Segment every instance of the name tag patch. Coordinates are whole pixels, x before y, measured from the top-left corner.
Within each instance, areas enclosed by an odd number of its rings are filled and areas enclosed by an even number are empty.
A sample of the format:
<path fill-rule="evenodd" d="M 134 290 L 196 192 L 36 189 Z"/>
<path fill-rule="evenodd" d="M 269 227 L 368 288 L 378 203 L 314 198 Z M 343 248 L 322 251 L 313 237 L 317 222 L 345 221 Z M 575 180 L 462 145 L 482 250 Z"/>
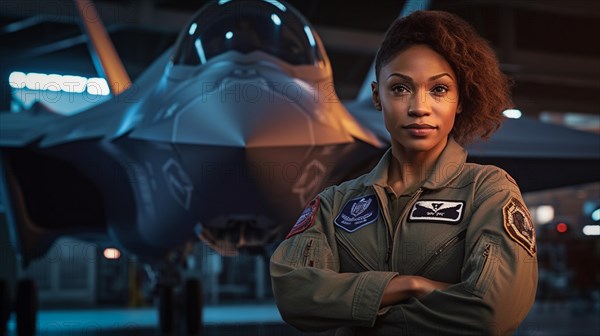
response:
<path fill-rule="evenodd" d="M 379 209 L 377 201 L 374 195 L 361 197 L 349 201 L 345 204 L 341 212 L 337 216 L 334 221 L 335 225 L 343 229 L 348 232 L 354 232 L 376 221 L 379 216 Z"/>
<path fill-rule="evenodd" d="M 465 202 L 461 201 L 431 200 L 423 200 L 415 203 L 410 212 L 409 218 L 408 220 L 412 222 L 437 222 L 451 224 L 456 224 L 462 219 L 464 206 Z"/>

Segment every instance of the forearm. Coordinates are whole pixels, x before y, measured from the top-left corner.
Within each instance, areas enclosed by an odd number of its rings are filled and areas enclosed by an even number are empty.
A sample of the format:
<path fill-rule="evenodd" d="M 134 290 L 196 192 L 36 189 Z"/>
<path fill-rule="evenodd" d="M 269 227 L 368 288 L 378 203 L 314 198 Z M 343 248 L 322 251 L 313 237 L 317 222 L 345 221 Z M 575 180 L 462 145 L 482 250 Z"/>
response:
<path fill-rule="evenodd" d="M 272 264 L 272 270 L 276 274 L 272 279 L 273 288 L 278 308 L 284 320 L 299 329 L 307 331 L 317 331 L 346 326 L 372 326 L 377 316 L 379 302 L 384 288 L 394 274 L 389 272 L 339 273 L 333 271 L 309 267 L 297 269 L 286 269 L 280 265 Z"/>
<path fill-rule="evenodd" d="M 399 303 L 413 297 L 420 298 L 430 293 L 437 288 L 441 290 L 446 288 L 451 284 L 430 280 L 421 276 L 398 275 L 389 282 L 383 293 L 383 297 L 380 306 L 380 308 Z"/>

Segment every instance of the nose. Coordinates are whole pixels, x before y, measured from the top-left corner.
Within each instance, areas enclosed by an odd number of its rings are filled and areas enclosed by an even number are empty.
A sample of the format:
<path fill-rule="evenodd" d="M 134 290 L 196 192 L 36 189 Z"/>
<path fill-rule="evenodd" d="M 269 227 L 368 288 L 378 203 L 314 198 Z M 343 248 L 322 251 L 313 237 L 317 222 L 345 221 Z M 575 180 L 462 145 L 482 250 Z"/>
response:
<path fill-rule="evenodd" d="M 408 114 L 412 117 L 421 117 L 429 115 L 431 112 L 431 97 L 429 97 L 427 90 L 423 88 L 421 88 L 410 97 L 410 104 Z"/>

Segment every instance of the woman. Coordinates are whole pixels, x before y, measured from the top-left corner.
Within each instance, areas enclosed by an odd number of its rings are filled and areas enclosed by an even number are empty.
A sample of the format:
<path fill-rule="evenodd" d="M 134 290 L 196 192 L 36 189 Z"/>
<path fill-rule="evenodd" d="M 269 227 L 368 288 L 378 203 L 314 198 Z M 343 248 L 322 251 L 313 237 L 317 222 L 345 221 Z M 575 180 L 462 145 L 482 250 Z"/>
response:
<path fill-rule="evenodd" d="M 503 110 L 510 106 L 508 84 L 489 45 L 462 19 L 445 12 L 421 11 L 395 21 L 389 29 L 376 57 L 376 82 L 371 83 L 374 107 L 383 112 L 384 123 L 391 136 L 391 148 L 370 173 L 325 190 L 310 203 L 271 259 L 271 277 L 277 305 L 284 319 L 299 329 L 309 331 L 336 329 L 339 335 L 402 335 L 406 334 L 433 335 L 445 334 L 480 335 L 511 334 L 523 320 L 534 302 L 537 279 L 535 235 L 531 220 L 515 181 L 504 171 L 496 167 L 465 163 L 467 152 L 460 146 L 478 137 L 486 138 L 500 126 Z"/>

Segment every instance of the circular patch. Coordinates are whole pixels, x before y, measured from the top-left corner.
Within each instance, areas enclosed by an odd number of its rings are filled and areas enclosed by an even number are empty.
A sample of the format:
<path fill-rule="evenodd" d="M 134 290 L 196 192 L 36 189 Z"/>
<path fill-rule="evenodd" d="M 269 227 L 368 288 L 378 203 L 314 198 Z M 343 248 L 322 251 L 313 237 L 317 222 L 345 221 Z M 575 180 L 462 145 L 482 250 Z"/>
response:
<path fill-rule="evenodd" d="M 535 230 L 528 211 L 517 199 L 511 198 L 509 202 L 503 207 L 504 226 L 509 236 L 525 249 L 531 256 L 535 255 L 536 251 Z"/>

